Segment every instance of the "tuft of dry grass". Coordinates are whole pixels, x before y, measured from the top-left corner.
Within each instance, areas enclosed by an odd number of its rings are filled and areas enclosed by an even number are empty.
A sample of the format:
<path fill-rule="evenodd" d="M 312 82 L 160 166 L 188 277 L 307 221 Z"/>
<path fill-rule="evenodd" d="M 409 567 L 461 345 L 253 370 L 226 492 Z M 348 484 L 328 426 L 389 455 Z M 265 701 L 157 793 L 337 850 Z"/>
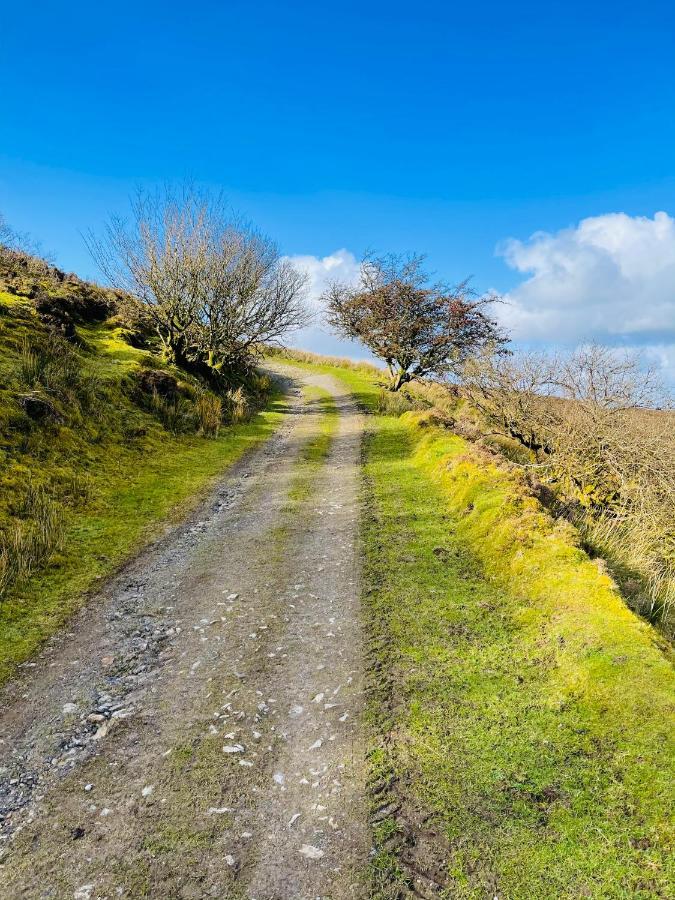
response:
<path fill-rule="evenodd" d="M 241 386 L 233 390 L 227 392 L 228 415 L 229 421 L 233 424 L 239 424 L 247 421 L 251 413 L 251 409 L 250 402 L 243 388 Z"/>
<path fill-rule="evenodd" d="M 222 421 L 223 408 L 221 398 L 210 392 L 204 392 L 197 397 L 196 406 L 196 411 L 200 432 L 204 435 L 210 437 L 217 437 Z"/>
<path fill-rule="evenodd" d="M 46 493 L 42 488 L 38 488 L 29 483 L 20 517 L 15 519 L 0 540 L 0 601 L 14 585 L 38 571 L 62 547 L 64 536 L 64 517 L 62 509 Z"/>

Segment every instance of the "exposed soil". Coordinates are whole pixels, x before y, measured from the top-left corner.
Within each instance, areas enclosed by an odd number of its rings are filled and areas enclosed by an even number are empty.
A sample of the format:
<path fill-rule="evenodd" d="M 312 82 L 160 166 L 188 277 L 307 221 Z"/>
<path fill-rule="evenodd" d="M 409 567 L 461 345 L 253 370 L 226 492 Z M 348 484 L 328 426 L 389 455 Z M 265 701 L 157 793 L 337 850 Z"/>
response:
<path fill-rule="evenodd" d="M 358 606 L 358 464 L 363 421 L 349 395 L 331 379 L 277 366 L 292 382 L 284 425 L 272 440 L 231 469 L 198 512 L 126 566 L 0 696 L 0 896 L 11 898 L 256 898 L 363 897 L 370 846 L 366 800 L 364 749 L 359 722 L 363 698 L 364 652 Z M 293 504 L 288 498 L 303 444 L 318 432 L 320 409 L 302 401 L 298 387 L 301 380 L 330 390 L 340 413 L 337 435 L 307 498 Z"/>

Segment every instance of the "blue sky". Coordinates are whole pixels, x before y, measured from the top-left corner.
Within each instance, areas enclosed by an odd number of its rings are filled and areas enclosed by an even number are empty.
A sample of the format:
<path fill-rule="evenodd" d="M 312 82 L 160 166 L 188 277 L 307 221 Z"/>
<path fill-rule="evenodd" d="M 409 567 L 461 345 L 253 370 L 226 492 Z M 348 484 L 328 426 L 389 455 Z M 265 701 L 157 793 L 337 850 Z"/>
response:
<path fill-rule="evenodd" d="M 95 275 L 79 233 L 100 226 L 109 211 L 121 210 L 133 186 L 188 177 L 225 190 L 233 205 L 277 239 L 284 254 L 323 259 L 342 249 L 356 256 L 366 249 L 427 252 L 432 269 L 451 281 L 472 273 L 478 288 L 495 288 L 514 299 L 510 323 L 523 343 L 596 337 L 661 349 L 661 362 L 675 367 L 675 310 L 666 287 L 675 271 L 675 225 L 653 219 L 658 210 L 675 215 L 675 7 L 669 2 L 441 3 L 274 3 L 264 2 L 127 3 L 5 4 L 0 25 L 3 97 L 0 124 L 0 208 L 15 227 L 35 234 L 63 267 Z M 624 272 L 623 260 L 640 236 L 644 272 Z M 629 311 L 652 303 L 657 312 L 638 322 Z M 598 306 L 585 327 L 580 309 Z M 652 251 L 660 269 L 654 285 Z M 543 230 L 551 239 L 530 238 Z M 567 292 L 558 289 L 561 271 Z"/>

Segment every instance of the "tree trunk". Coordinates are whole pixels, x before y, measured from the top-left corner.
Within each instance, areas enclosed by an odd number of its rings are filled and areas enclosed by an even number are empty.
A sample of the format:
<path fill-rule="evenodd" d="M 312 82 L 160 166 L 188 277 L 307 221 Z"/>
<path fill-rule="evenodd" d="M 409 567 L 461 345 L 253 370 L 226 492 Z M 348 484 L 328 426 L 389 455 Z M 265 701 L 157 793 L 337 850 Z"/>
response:
<path fill-rule="evenodd" d="M 393 393 L 399 391 L 402 386 L 411 380 L 411 375 L 407 370 L 399 369 L 396 373 L 392 375 L 392 381 L 390 385 L 390 389 Z"/>

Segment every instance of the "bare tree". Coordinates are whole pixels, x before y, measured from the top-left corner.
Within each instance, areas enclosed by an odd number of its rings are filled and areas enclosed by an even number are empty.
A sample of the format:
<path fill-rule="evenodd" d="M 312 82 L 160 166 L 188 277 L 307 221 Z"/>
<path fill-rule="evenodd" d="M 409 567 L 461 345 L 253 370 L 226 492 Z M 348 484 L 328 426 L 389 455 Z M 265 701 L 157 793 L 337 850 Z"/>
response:
<path fill-rule="evenodd" d="M 162 343 L 167 359 L 182 365 L 198 364 L 217 375 L 230 368 L 246 369 L 250 364 L 257 346 L 263 342 L 277 340 L 287 331 L 305 323 L 304 277 L 289 264 L 282 261 L 274 243 L 231 216 L 221 196 L 214 198 L 189 186 L 176 190 L 150 193 L 139 191 L 131 201 L 131 224 L 112 216 L 101 239 L 89 234 L 87 246 L 111 284 L 135 298 L 142 315 L 151 323 Z"/>
<path fill-rule="evenodd" d="M 514 439 L 539 457 L 550 451 L 547 441 L 549 416 L 553 414 L 546 396 L 551 393 L 555 362 L 544 353 L 524 353 L 496 356 L 489 352 L 468 360 L 464 367 L 462 381 L 463 391 L 470 401 L 472 406 L 483 414 L 484 420 L 494 432 Z"/>
<path fill-rule="evenodd" d="M 5 216 L 0 212 L 0 248 L 6 248 L 11 246 L 13 241 L 14 233 L 9 224 Z"/>
<path fill-rule="evenodd" d="M 289 332 L 309 323 L 309 312 L 305 302 L 306 276 L 280 257 L 276 246 L 271 240 L 240 223 L 227 229 L 220 237 L 211 254 L 203 293 L 200 300 L 198 315 L 200 326 L 198 337 L 199 346 L 209 366 L 220 371 L 254 358 L 264 344 L 276 342 Z"/>
<path fill-rule="evenodd" d="M 558 358 L 556 366 L 557 374 L 552 376 L 552 381 L 566 398 L 582 404 L 589 409 L 611 412 L 639 408 L 652 408 L 665 400 L 662 387 L 653 369 L 643 366 L 639 354 L 634 352 L 623 352 L 595 343 L 579 346 L 570 356 Z"/>
<path fill-rule="evenodd" d="M 6 217 L 0 211 L 0 257 L 15 261 L 21 258 L 26 269 L 41 271 L 48 267 L 51 260 L 44 252 L 39 242 L 26 232 L 18 232 L 10 225 Z"/>
<path fill-rule="evenodd" d="M 569 478 L 578 478 L 583 467 L 634 468 L 626 461 L 619 466 L 618 457 L 633 455 L 634 447 L 626 454 L 624 449 L 631 441 L 625 430 L 640 417 L 640 411 L 646 411 L 664 403 L 663 391 L 652 370 L 643 368 L 639 355 L 615 350 L 595 344 L 587 344 L 569 354 L 521 353 L 498 359 L 489 355 L 471 360 L 464 368 L 463 389 L 473 406 L 480 411 L 495 431 L 515 439 L 534 453 L 538 463 L 554 454 L 551 464 L 559 468 L 569 459 Z M 648 435 L 642 435 L 645 452 L 649 443 Z"/>
<path fill-rule="evenodd" d="M 675 605 L 675 421 L 654 373 L 643 368 L 638 355 L 590 344 L 568 355 L 521 354 L 498 360 L 489 357 L 466 366 L 463 390 L 471 405 L 479 410 L 489 430 L 514 439 L 529 450 L 539 479 L 552 485 L 563 507 L 606 552 L 614 553 L 644 575 L 652 589 L 651 610 Z"/>
<path fill-rule="evenodd" d="M 23 253 L 33 253 L 36 249 L 36 244 L 27 233 L 21 233 L 12 228 L 4 214 L 0 212 L 0 249 Z"/>
<path fill-rule="evenodd" d="M 118 216 L 112 216 L 100 238 L 91 233 L 85 238 L 91 254 L 110 283 L 136 300 L 159 337 L 168 361 L 180 363 L 186 362 L 190 350 L 191 332 L 196 322 L 214 231 L 224 228 L 224 208 L 220 199 L 213 200 L 191 188 L 184 188 L 177 192 L 170 189 L 152 192 L 139 190 L 131 200 L 131 223 Z"/>
<path fill-rule="evenodd" d="M 386 362 L 390 375 L 390 389 L 396 391 L 411 380 L 431 375 L 442 376 L 457 370 L 468 357 L 489 345 L 500 348 L 506 340 L 495 323 L 487 314 L 487 307 L 497 298 L 490 296 L 477 298 L 466 281 L 453 288 L 431 283 L 423 267 L 424 258 L 416 255 L 404 258 L 393 255 L 379 257 L 368 255 L 362 261 L 359 283 L 354 287 L 339 283 L 333 283 L 323 297 L 328 309 L 327 320 L 338 332 L 348 338 L 360 340 L 378 357 Z"/>

